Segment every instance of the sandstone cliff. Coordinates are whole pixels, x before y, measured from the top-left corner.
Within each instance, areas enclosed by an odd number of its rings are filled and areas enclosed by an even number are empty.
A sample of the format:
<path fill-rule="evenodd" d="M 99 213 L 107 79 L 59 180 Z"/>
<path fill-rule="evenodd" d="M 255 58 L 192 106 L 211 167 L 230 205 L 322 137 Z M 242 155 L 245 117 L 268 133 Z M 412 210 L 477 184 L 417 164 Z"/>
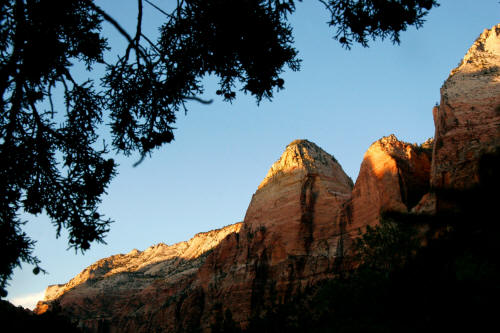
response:
<path fill-rule="evenodd" d="M 440 105 L 434 108 L 433 112 L 435 125 L 435 141 L 431 177 L 431 185 L 436 188 L 443 188 L 466 189 L 478 183 L 478 162 L 481 155 L 494 149 L 500 145 L 500 24 L 483 32 L 468 51 L 459 66 L 453 70 L 441 89 L 441 98 Z"/>
<path fill-rule="evenodd" d="M 59 302 L 67 315 L 77 319 L 80 326 L 92 331 L 106 330 L 135 332 L 148 330 L 152 327 L 167 331 L 188 331 L 198 326 L 208 331 L 219 314 L 228 309 L 233 312 L 234 319 L 244 326 L 248 318 L 275 302 L 282 302 L 306 286 L 334 275 L 336 259 L 343 254 L 342 248 L 344 227 L 348 222 L 344 207 L 350 196 L 353 183 L 333 157 L 308 140 L 297 140 L 288 145 L 280 159 L 274 164 L 254 195 L 248 209 L 243 225 L 239 224 L 206 234 L 197 235 L 190 241 L 168 246 L 160 244 L 143 252 L 133 251 L 126 255 L 119 255 L 104 259 L 86 269 L 67 284 L 49 287 L 44 301 L 39 303 L 37 311 L 41 313 L 47 309 L 53 301 Z"/>
<path fill-rule="evenodd" d="M 121 317 L 133 316 L 145 320 L 150 309 L 156 305 L 155 301 L 171 291 L 180 289 L 188 292 L 190 283 L 199 268 L 204 262 L 208 254 L 229 234 L 239 232 L 243 223 L 237 223 L 220 229 L 198 234 L 188 241 L 179 243 L 169 246 L 162 243 L 152 246 L 144 251 L 133 250 L 127 254 L 121 254 L 102 259 L 88 267 L 66 284 L 50 286 L 46 289 L 45 299 L 37 304 L 36 313 L 43 313 L 51 307 L 55 300 L 63 307 L 63 312 L 77 321 L 78 325 L 92 331 L 110 328 L 117 332 L 122 330 L 114 326 L 127 325 Z"/>
<path fill-rule="evenodd" d="M 314 144 L 306 140 L 296 140 L 289 145 L 279 160 L 273 165 L 253 196 L 245 217 L 243 228 L 237 236 L 228 238 L 215 249 L 199 272 L 197 280 L 207 296 L 205 307 L 227 309 L 233 312 L 233 319 L 245 326 L 250 316 L 257 315 L 266 308 L 276 303 L 281 303 L 305 287 L 335 274 L 335 261 L 342 255 L 343 229 L 347 222 L 343 207 L 345 202 L 349 199 L 353 183 L 333 157 Z M 213 323 L 213 313 L 206 311 L 202 318 L 202 326 Z"/>
<path fill-rule="evenodd" d="M 169 246 L 160 244 L 141 252 L 134 250 L 128 254 L 109 257 L 93 264 L 65 285 L 49 286 L 44 301 L 38 304 L 38 313 L 46 311 L 54 301 L 60 303 L 65 313 L 78 321 L 79 326 L 91 331 L 130 332 L 147 332 L 153 328 L 169 332 L 188 331 L 198 328 L 208 331 L 229 310 L 234 321 L 245 327 L 252 316 L 258 316 L 274 305 L 285 302 L 304 289 L 320 281 L 334 277 L 359 228 L 377 223 L 380 211 L 390 209 L 408 210 L 427 189 L 430 161 L 425 149 L 401 142 L 391 135 L 374 143 L 367 152 L 355 188 L 334 157 L 307 140 L 297 140 L 289 144 L 277 162 L 273 164 L 252 198 L 243 223 L 207 233 L 199 234 L 189 241 Z"/>
<path fill-rule="evenodd" d="M 352 222 L 348 229 L 355 229 L 362 228 L 367 225 L 377 224 L 381 212 L 390 211 L 409 212 L 429 189 L 429 175 L 431 164 L 431 152 L 432 140 L 419 146 L 399 141 L 393 134 L 379 140 L 372 144 L 365 154 L 352 195 Z"/>
<path fill-rule="evenodd" d="M 454 70 L 442 88 L 441 105 L 433 110 L 437 137 L 419 146 L 399 141 L 393 134 L 374 142 L 365 154 L 355 186 L 333 156 L 307 140 L 297 140 L 289 144 L 280 158 L 271 168 L 253 196 L 245 216 L 244 222 L 206 233 L 199 234 L 189 241 L 169 246 L 159 244 L 142 252 L 135 250 L 126 255 L 117 255 L 98 261 L 66 284 L 48 287 L 44 301 L 38 304 L 37 312 L 42 313 L 57 301 L 64 313 L 90 332 L 191 332 L 199 329 L 206 332 L 229 312 L 236 323 L 245 327 L 252 316 L 258 316 L 274 305 L 285 302 L 301 291 L 323 280 L 335 277 L 343 260 L 359 230 L 378 223 L 382 211 L 432 213 L 436 211 L 436 194 L 429 192 L 430 186 L 464 188 L 474 185 L 478 176 L 478 160 L 481 154 L 499 147 L 500 102 L 499 51 L 500 25 L 481 34 L 458 68 Z"/>

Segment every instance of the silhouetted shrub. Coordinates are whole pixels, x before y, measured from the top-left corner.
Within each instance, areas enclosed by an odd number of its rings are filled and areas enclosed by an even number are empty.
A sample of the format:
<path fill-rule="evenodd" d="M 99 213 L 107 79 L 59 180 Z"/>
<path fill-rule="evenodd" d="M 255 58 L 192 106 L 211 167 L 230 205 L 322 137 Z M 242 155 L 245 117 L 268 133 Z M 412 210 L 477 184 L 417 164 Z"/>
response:
<path fill-rule="evenodd" d="M 21 307 L 17 307 L 6 301 L 0 300 L 0 332 L 35 332 L 74 333 L 81 332 L 78 328 L 71 323 L 66 317 L 61 316 L 58 308 L 56 307 L 53 311 L 45 313 L 41 315 L 37 315 L 30 311 Z"/>

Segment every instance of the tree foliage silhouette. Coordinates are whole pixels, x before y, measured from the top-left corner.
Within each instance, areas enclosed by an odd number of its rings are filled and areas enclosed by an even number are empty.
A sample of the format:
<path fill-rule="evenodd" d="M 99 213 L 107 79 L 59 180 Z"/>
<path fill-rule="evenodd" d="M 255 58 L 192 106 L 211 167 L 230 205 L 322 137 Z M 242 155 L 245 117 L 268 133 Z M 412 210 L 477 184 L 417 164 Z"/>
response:
<path fill-rule="evenodd" d="M 5 288 L 14 268 L 24 262 L 35 265 L 34 274 L 40 273 L 39 261 L 33 254 L 34 241 L 22 231 L 23 220 L 21 214 L 47 214 L 56 228 L 58 237 L 64 228 L 68 231 L 70 248 L 86 251 L 92 242 L 102 242 L 111 221 L 97 211 L 102 197 L 116 172 L 115 162 L 109 155 L 109 147 L 99 143 L 98 127 L 110 118 L 111 148 L 127 156 L 136 151 L 144 158 L 161 145 L 173 141 L 177 111 L 187 111 L 185 103 L 191 100 L 207 103 L 198 97 L 204 90 L 201 79 L 207 74 L 219 77 L 219 88 L 215 93 L 226 101 L 234 100 L 237 90 L 253 95 L 257 102 L 272 98 L 274 93 L 284 87 L 284 81 L 280 76 L 287 67 L 293 71 L 299 70 L 300 61 L 294 48 L 292 30 L 287 19 L 296 9 L 294 0 L 179 0 L 174 11 L 166 12 L 159 1 L 137 0 L 137 25 L 134 34 L 129 34 L 111 14 L 104 11 L 92 0 L 0 0 L 0 164 L 0 254 L 0 289 L 5 297 Z M 321 0 L 331 17 L 329 24 L 337 29 L 334 37 L 347 49 L 355 42 L 367 47 L 369 38 L 388 38 L 399 44 L 400 32 L 411 26 L 420 27 L 427 12 L 438 3 L 432 0 Z M 112 25 L 128 42 L 114 63 L 105 63 L 104 55 L 110 48 L 100 29 L 104 21 Z M 153 41 L 141 31 L 144 5 L 152 6 L 165 16 L 158 41 Z M 99 63 L 106 66 L 105 74 L 98 83 L 90 80 L 80 82 L 73 67 L 74 63 L 83 63 L 91 73 Z M 56 90 L 63 90 L 64 106 L 59 107 L 53 98 Z"/>

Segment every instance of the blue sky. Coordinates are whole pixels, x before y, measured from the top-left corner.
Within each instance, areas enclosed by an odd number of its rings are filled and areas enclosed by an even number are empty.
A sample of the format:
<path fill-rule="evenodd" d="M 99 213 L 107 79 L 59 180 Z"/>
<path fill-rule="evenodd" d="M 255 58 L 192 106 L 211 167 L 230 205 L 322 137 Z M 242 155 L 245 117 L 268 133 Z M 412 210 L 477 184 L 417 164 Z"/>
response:
<path fill-rule="evenodd" d="M 155 153 L 136 168 L 131 166 L 137 159 L 117 156 L 119 174 L 112 183 L 102 205 L 102 211 L 115 221 L 106 239 L 107 245 L 94 244 L 85 255 L 68 251 L 65 236 L 55 240 L 55 230 L 44 216 L 30 217 L 24 230 L 38 241 L 35 251 L 49 274 L 34 276 L 29 265 L 16 270 L 8 288 L 10 301 L 27 305 L 40 298 L 47 285 L 66 282 L 98 259 L 120 253 L 126 253 L 135 248 L 141 250 L 160 242 L 171 244 L 188 239 L 198 232 L 207 231 L 243 220 L 252 195 L 272 164 L 278 159 L 287 144 L 295 139 L 304 138 L 314 142 L 336 157 L 348 175 L 355 181 L 365 150 L 376 140 L 393 132 L 401 140 L 420 143 L 435 135 L 431 109 L 439 100 L 439 89 L 444 81 L 482 31 L 500 22 L 500 5 L 497 0 L 440 0 L 441 6 L 432 10 L 423 28 L 416 30 L 412 28 L 401 35 L 401 46 L 393 45 L 389 40 L 372 42 L 369 49 L 355 46 L 348 52 L 331 38 L 335 31 L 327 26 L 327 14 L 318 1 L 307 0 L 298 4 L 296 13 L 290 18 L 302 64 L 301 72 L 285 72 L 285 90 L 278 92 L 272 102 L 264 101 L 258 107 L 254 99 L 239 92 L 233 104 L 224 103 L 215 94 L 215 80 L 207 77 L 205 98 L 215 98 L 211 105 L 190 104 L 188 115 L 179 114 L 175 141 Z M 100 0 L 100 4 L 133 33 L 136 14 L 136 1 Z M 144 31 L 154 37 L 163 17 L 147 6 Z M 105 26 L 112 46 L 121 47 L 124 40 L 109 27 Z"/>

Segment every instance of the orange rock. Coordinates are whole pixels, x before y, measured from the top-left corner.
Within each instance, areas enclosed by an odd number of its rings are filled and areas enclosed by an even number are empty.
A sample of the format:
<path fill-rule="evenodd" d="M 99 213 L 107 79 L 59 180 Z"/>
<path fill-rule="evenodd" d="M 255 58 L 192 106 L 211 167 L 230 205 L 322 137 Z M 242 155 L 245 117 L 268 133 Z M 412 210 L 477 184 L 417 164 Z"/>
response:
<path fill-rule="evenodd" d="M 244 223 L 207 233 L 199 234 L 189 241 L 169 246 L 159 244 L 142 252 L 135 250 L 126 255 L 113 256 L 99 261 L 89 267 L 65 285 L 49 287 L 44 301 L 37 306 L 41 310 L 57 300 L 65 313 L 77 320 L 80 326 L 90 331 L 98 331 L 105 328 L 117 332 L 145 332 L 152 327 L 166 332 L 201 327 L 208 332 L 218 314 L 228 309 L 232 311 L 234 320 L 244 326 L 251 315 L 276 302 L 282 302 L 306 287 L 335 274 L 335 261 L 342 255 L 343 229 L 347 222 L 344 207 L 352 189 L 352 182 L 334 158 L 309 141 L 297 139 L 288 146 L 280 159 L 274 164 L 254 195 L 247 211 Z"/>
<path fill-rule="evenodd" d="M 187 331 L 199 328 L 206 332 L 227 309 L 231 310 L 233 319 L 244 328 L 249 319 L 277 303 L 283 303 L 307 287 L 334 276 L 339 273 L 339 263 L 351 245 L 350 230 L 378 222 L 378 213 L 382 209 L 407 209 L 407 202 L 428 185 L 429 156 L 424 152 L 391 136 L 375 142 L 367 152 L 351 201 L 352 182 L 333 157 L 308 140 L 297 140 L 288 145 L 280 159 L 273 165 L 253 196 L 247 211 L 244 222 L 211 232 L 198 234 L 189 241 L 169 246 L 160 243 L 142 252 L 135 250 L 126 255 L 118 255 L 103 259 L 89 267 L 65 285 L 50 286 L 47 290 L 45 300 L 38 305 L 39 312 L 46 310 L 54 300 L 59 302 L 66 314 L 78 321 L 80 326 L 91 332 L 106 330 L 113 332 L 147 332 L 152 328 L 166 332 Z"/>
<path fill-rule="evenodd" d="M 102 259 L 87 268 L 66 284 L 48 287 L 43 301 L 38 302 L 35 312 L 40 314 L 50 309 L 53 302 L 57 302 L 62 306 L 62 311 L 87 330 L 97 332 L 106 327 L 113 332 L 133 332 L 148 331 L 149 323 L 145 319 L 158 312 L 158 307 L 165 306 L 166 302 L 172 303 L 172 307 L 166 307 L 162 315 L 170 314 L 183 293 L 197 294 L 190 287 L 198 269 L 204 262 L 207 256 L 227 235 L 239 232 L 243 223 L 237 223 L 220 229 L 198 234 L 188 241 L 168 246 L 161 243 L 142 251 L 134 250 L 127 254 L 121 254 Z M 171 320 L 156 324 L 159 329 L 172 330 L 176 322 Z"/>
<path fill-rule="evenodd" d="M 289 144 L 279 160 L 273 165 L 253 196 L 244 220 L 245 228 L 254 231 L 264 226 L 268 233 L 279 235 L 280 251 L 289 255 L 304 255 L 314 250 L 312 241 L 329 237 L 331 227 L 336 221 L 336 210 L 349 198 L 352 188 L 352 181 L 344 172 L 333 156 L 330 155 L 314 144 L 306 140 L 297 140 Z M 272 254 L 272 265 L 286 258 L 282 255 Z"/>
<path fill-rule="evenodd" d="M 411 213 L 418 214 L 424 214 L 431 215 L 436 213 L 437 207 L 437 201 L 435 193 L 426 193 L 422 198 L 418 204 L 411 209 Z"/>
<path fill-rule="evenodd" d="M 51 305 L 47 303 L 42 301 L 38 301 L 36 307 L 33 311 L 35 314 L 40 315 L 48 311 L 50 306 Z"/>
<path fill-rule="evenodd" d="M 217 302 L 224 309 L 230 309 L 233 313 L 233 319 L 244 327 L 251 315 L 258 314 L 261 309 L 284 301 L 306 287 L 335 274 L 335 262 L 339 255 L 339 245 L 343 232 L 342 226 L 343 206 L 350 196 L 352 182 L 333 157 L 314 144 L 306 140 L 296 140 L 289 145 L 279 160 L 273 165 L 253 196 L 246 214 L 243 227 L 238 235 L 228 237 L 214 250 L 200 270 L 197 279 L 205 293 L 207 302 L 204 307 L 214 309 Z M 205 329 L 213 320 L 213 311 L 206 311 L 202 319 Z"/>
<path fill-rule="evenodd" d="M 429 147 L 431 143 L 427 142 L 421 146 L 412 145 L 398 140 L 393 134 L 379 140 L 372 144 L 365 154 L 356 183 L 353 190 L 351 203 L 352 209 L 352 218 L 348 228 L 351 233 L 368 225 L 378 224 L 381 212 L 388 211 L 408 212 L 412 207 L 416 205 L 429 188 L 429 174 L 431 163 Z"/>
<path fill-rule="evenodd" d="M 469 50 L 458 67 L 453 70 L 441 89 L 441 98 L 440 105 L 434 108 L 433 112 L 435 125 L 435 143 L 431 175 L 431 185 L 436 188 L 443 188 L 466 189 L 477 184 L 479 180 L 478 169 L 478 162 L 481 155 L 491 151 L 500 146 L 500 24 L 483 32 Z"/>

